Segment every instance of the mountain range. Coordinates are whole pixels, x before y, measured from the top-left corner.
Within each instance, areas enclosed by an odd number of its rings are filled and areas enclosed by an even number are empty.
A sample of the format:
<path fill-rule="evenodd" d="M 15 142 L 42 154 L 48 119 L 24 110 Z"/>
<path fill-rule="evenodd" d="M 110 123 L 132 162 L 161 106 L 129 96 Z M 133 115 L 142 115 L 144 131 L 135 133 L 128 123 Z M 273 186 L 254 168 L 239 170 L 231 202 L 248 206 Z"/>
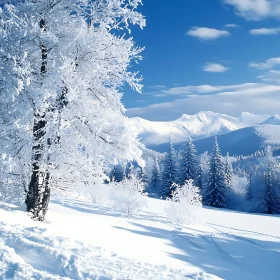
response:
<path fill-rule="evenodd" d="M 183 115 L 178 119 L 174 121 L 164 122 L 155 122 L 139 118 L 131 118 L 130 123 L 137 129 L 140 140 L 149 149 L 159 152 L 167 152 L 170 138 L 178 150 L 182 149 L 185 142 L 189 135 L 193 139 L 199 154 L 206 151 L 211 152 L 214 142 L 214 137 L 217 136 L 221 151 L 224 155 L 227 151 L 232 155 L 249 155 L 258 150 L 265 148 L 265 146 L 270 145 L 276 150 L 280 150 L 280 115 L 271 116 L 267 115 L 257 115 L 245 112 L 238 117 L 234 117 L 227 115 L 208 111 L 206 112 L 200 112 L 194 115 Z"/>

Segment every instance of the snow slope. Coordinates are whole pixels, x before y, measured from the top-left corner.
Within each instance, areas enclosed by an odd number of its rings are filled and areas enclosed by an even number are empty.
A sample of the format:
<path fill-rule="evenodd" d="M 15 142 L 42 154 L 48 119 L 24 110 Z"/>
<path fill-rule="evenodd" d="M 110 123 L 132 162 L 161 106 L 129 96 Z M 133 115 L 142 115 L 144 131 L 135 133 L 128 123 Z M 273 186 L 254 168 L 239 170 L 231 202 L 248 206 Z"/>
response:
<path fill-rule="evenodd" d="M 222 114 L 210 112 L 199 112 L 198 114 L 192 115 L 184 115 L 175 121 L 165 122 L 156 122 L 150 121 L 140 118 L 131 118 L 130 123 L 136 128 L 142 143 L 143 143 L 149 148 L 152 146 L 164 143 L 169 142 L 169 135 L 172 135 L 173 142 L 177 143 L 185 140 L 190 135 L 195 139 L 214 135 L 236 130 L 248 126 L 243 123 L 237 118 Z"/>
<path fill-rule="evenodd" d="M 147 209 L 141 212 L 135 217 L 130 218 L 111 211 L 106 206 L 95 206 L 84 200 L 70 200 L 62 204 L 56 201 L 51 202 L 46 223 L 32 222 L 24 211 L 12 205 L 0 205 L 0 279 L 133 279 L 225 279 L 230 280 L 266 279 L 275 280 L 279 279 L 280 237 L 279 217 L 231 212 L 226 210 L 206 209 L 200 209 L 197 213 L 198 224 L 179 227 L 175 227 L 165 216 L 165 209 L 168 202 L 147 198 Z"/>

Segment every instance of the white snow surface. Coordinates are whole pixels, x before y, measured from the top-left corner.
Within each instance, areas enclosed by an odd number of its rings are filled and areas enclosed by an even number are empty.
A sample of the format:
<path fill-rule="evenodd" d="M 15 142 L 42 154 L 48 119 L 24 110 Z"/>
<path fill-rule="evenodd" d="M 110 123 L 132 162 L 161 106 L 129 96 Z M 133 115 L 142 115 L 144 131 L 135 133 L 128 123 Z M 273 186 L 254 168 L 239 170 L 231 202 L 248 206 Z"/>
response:
<path fill-rule="evenodd" d="M 266 120 L 270 116 L 260 115 L 256 115 L 249 113 L 242 113 L 240 117 L 233 117 L 223 114 L 207 111 L 201 111 L 194 115 L 183 115 L 178 119 L 174 121 L 162 122 L 151 121 L 140 118 L 133 118 L 129 119 L 130 123 L 136 128 L 142 143 L 146 145 L 157 145 L 169 142 L 170 135 L 172 135 L 172 139 L 174 143 L 183 142 L 189 135 L 194 139 L 202 138 L 233 131 L 253 125 L 258 124 Z"/>
<path fill-rule="evenodd" d="M 147 208 L 133 217 L 128 217 L 110 210 L 107 205 L 99 206 L 94 205 L 85 199 L 77 198 L 61 202 L 52 200 L 45 222 L 33 222 L 23 210 L 13 205 L 0 204 L 0 279 L 116 279 L 195 279 L 199 280 L 208 279 L 240 279 L 279 279 L 280 271 L 279 261 L 280 257 L 280 216 L 257 215 L 207 208 L 201 208 L 196 212 L 198 222 L 192 225 L 176 226 L 166 218 L 165 210 L 168 202 L 154 199 L 147 198 Z"/>

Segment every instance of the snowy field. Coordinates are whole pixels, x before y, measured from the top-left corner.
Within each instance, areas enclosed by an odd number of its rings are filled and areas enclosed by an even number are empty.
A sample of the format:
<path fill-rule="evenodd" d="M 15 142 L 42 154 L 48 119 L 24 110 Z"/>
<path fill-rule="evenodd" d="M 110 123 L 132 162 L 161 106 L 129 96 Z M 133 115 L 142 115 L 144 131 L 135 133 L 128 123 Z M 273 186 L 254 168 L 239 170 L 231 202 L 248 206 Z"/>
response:
<path fill-rule="evenodd" d="M 113 212 L 106 206 L 96 206 L 82 199 L 70 200 L 64 202 L 52 201 L 44 223 L 31 221 L 23 210 L 12 205 L 2 204 L 0 208 L 0 279 L 144 279 L 247 279 L 280 279 L 280 217 L 239 213 L 224 210 L 206 209 L 199 210 L 197 214 L 197 222 L 192 225 L 180 227 L 173 225 L 171 221 L 166 218 L 165 210 L 167 202 L 146 197 L 147 201 L 147 208 L 133 217 L 127 217 L 119 213 Z"/>

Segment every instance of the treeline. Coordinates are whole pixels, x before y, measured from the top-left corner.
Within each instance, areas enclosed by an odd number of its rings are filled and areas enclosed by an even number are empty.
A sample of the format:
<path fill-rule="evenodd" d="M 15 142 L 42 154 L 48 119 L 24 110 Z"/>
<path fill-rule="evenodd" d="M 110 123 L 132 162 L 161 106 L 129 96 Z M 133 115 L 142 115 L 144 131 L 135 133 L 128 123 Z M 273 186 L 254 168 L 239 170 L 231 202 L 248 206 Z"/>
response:
<path fill-rule="evenodd" d="M 203 200 L 203 205 L 221 208 L 226 208 L 244 211 L 272 214 L 280 214 L 280 170 L 279 163 L 273 155 L 269 146 L 265 151 L 257 151 L 254 155 L 247 157 L 229 157 L 229 155 L 223 158 L 216 138 L 211 156 L 206 153 L 198 156 L 194 145 L 190 137 L 186 143 L 184 151 L 179 153 L 174 148 L 170 139 L 169 151 L 165 157 L 161 160 L 155 159 L 150 181 L 150 185 L 157 191 L 162 199 L 168 199 L 174 190 L 175 183 L 180 186 L 187 180 L 193 179 L 194 183 L 200 190 Z"/>

